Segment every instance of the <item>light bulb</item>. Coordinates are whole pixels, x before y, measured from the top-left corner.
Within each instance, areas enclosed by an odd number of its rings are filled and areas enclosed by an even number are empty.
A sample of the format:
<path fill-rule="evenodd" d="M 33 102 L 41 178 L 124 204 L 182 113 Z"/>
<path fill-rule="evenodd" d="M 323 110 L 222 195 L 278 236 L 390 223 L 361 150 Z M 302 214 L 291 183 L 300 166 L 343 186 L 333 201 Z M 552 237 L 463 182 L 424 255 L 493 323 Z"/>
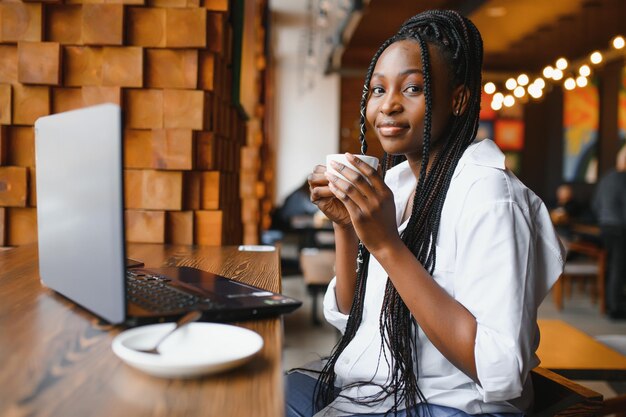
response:
<path fill-rule="evenodd" d="M 543 70 L 543 76 L 546 78 L 552 78 L 552 76 L 554 69 L 552 66 L 548 65 Z"/>
<path fill-rule="evenodd" d="M 491 108 L 495 111 L 497 111 L 501 109 L 503 104 L 502 101 L 492 100 L 491 104 Z"/>
<path fill-rule="evenodd" d="M 570 77 L 566 79 L 564 83 L 564 87 L 568 90 L 573 90 L 576 86 L 576 81 L 572 78 Z"/>
<path fill-rule="evenodd" d="M 528 84 L 529 82 L 529 77 L 525 74 L 520 74 L 517 78 L 517 82 L 520 86 L 524 86 Z"/>
<path fill-rule="evenodd" d="M 543 89 L 545 86 L 546 85 L 544 79 L 539 77 L 540 78 L 534 79 L 536 80 L 532 83 L 535 85 L 540 89 Z"/>
<path fill-rule="evenodd" d="M 623 37 L 621 36 L 617 36 L 613 39 L 612 43 L 614 48 L 616 49 L 620 49 L 624 48 L 625 44 L 625 41 Z"/>
<path fill-rule="evenodd" d="M 576 78 L 576 85 L 579 87 L 583 87 L 587 86 L 588 82 L 588 79 L 582 75 Z"/>
<path fill-rule="evenodd" d="M 557 81 L 563 78 L 563 72 L 559 69 L 555 69 L 552 74 L 552 79 Z"/>
<path fill-rule="evenodd" d="M 582 65 L 579 69 L 579 74 L 584 77 L 588 77 L 591 73 L 591 70 L 589 66 L 585 64 L 586 65 Z"/>
<path fill-rule="evenodd" d="M 603 58 L 601 53 L 598 51 L 596 51 L 592 53 L 590 57 L 590 61 L 594 64 L 598 64 L 601 63 Z"/>
<path fill-rule="evenodd" d="M 522 97 L 525 95 L 525 91 L 524 87 L 520 86 L 519 86 L 515 88 L 513 93 L 515 97 L 521 98 Z"/>
<path fill-rule="evenodd" d="M 556 68 L 560 70 L 562 70 L 566 69 L 568 65 L 568 61 L 564 58 L 559 58 L 556 62 Z"/>
<path fill-rule="evenodd" d="M 515 101 L 514 97 L 510 94 L 505 96 L 503 102 L 504 106 L 508 107 L 512 107 L 514 105 Z"/>
<path fill-rule="evenodd" d="M 493 101 L 497 101 L 501 103 L 504 99 L 504 95 L 500 92 L 498 92 L 493 95 Z"/>
<path fill-rule="evenodd" d="M 508 78 L 505 84 L 506 89 L 513 90 L 517 85 L 517 83 L 515 79 L 513 78 Z"/>
<path fill-rule="evenodd" d="M 528 92 L 530 96 L 534 98 L 538 98 L 541 94 L 541 88 L 539 88 L 539 86 L 534 83 L 528 87 Z"/>
<path fill-rule="evenodd" d="M 493 82 L 489 82 L 484 85 L 484 89 L 485 93 L 489 94 L 493 94 L 495 92 L 496 88 L 495 84 Z"/>

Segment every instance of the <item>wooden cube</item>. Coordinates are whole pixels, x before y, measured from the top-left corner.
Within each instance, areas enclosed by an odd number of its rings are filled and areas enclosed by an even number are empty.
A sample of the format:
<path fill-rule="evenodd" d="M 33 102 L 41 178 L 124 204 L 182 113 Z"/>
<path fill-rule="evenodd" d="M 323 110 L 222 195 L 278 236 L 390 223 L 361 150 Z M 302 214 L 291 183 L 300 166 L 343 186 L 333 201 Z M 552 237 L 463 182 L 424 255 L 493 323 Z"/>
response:
<path fill-rule="evenodd" d="M 56 85 L 60 84 L 61 76 L 61 51 L 60 44 L 55 42 L 18 42 L 18 82 L 26 84 L 39 84 Z"/>
<path fill-rule="evenodd" d="M 17 246 L 37 242 L 37 217 L 35 208 L 7 208 L 6 244 L 10 246 Z"/>
<path fill-rule="evenodd" d="M 85 3 L 82 7 L 82 39 L 84 44 L 93 45 L 123 45 L 124 13 L 124 6 L 121 4 L 95 4 Z"/>
<path fill-rule="evenodd" d="M 68 46 L 63 48 L 64 52 L 63 61 L 65 70 L 64 73 L 64 86 L 96 86 L 101 85 L 102 79 L 102 48 L 96 47 Z"/>
<path fill-rule="evenodd" d="M 189 129 L 162 129 L 153 131 L 152 148 L 152 164 L 154 168 L 169 170 L 191 170 L 193 167 L 193 154 L 194 150 L 193 141 L 193 132 Z"/>
<path fill-rule="evenodd" d="M 146 82 L 148 87 L 153 88 L 167 88 L 196 89 L 198 82 L 198 51 L 191 49 L 171 50 L 173 49 L 148 49 L 146 53 Z"/>
<path fill-rule="evenodd" d="M 7 209 L 3 207 L 0 207 L 0 246 L 3 247 L 6 245 L 6 213 Z"/>
<path fill-rule="evenodd" d="M 202 184 L 201 172 L 197 171 L 185 171 L 183 174 L 183 208 L 187 210 L 196 210 L 200 209 L 201 193 L 201 182 Z"/>
<path fill-rule="evenodd" d="M 35 120 L 40 117 L 50 114 L 50 92 L 49 87 L 29 86 L 18 84 L 13 86 L 13 123 L 19 125 L 34 125 Z"/>
<path fill-rule="evenodd" d="M 199 245 L 220 246 L 222 243 L 223 217 L 223 212 L 218 210 L 199 210 L 194 212 L 194 242 Z"/>
<path fill-rule="evenodd" d="M 143 8 L 131 7 L 127 9 L 128 29 L 128 40 L 130 45 L 146 47 L 166 47 L 166 10 L 162 8 Z"/>
<path fill-rule="evenodd" d="M 229 10 L 229 1 L 227 0 L 204 0 L 204 7 L 208 10 L 218 12 L 228 12 Z"/>
<path fill-rule="evenodd" d="M 207 210 L 220 208 L 221 177 L 220 172 L 218 171 L 206 171 L 201 174 L 202 179 L 201 198 L 201 208 Z"/>
<path fill-rule="evenodd" d="M 145 89 L 141 90 L 127 90 L 125 98 L 126 120 L 127 127 L 137 129 L 158 129 L 163 127 L 164 123 L 164 104 L 163 91 L 154 89 Z"/>
<path fill-rule="evenodd" d="M 203 130 L 204 112 L 204 94 L 202 91 L 190 90 L 163 90 L 163 126 L 166 128 L 177 128 L 199 130 Z"/>
<path fill-rule="evenodd" d="M 196 136 L 196 168 L 202 170 L 210 170 L 216 168 L 214 156 L 215 149 L 214 140 L 214 136 L 212 132 L 206 132 L 198 132 Z"/>
<path fill-rule="evenodd" d="M 166 242 L 170 244 L 175 244 L 192 245 L 194 236 L 194 211 L 168 211 L 166 214 Z"/>
<path fill-rule="evenodd" d="M 0 84 L 0 125 L 8 125 L 12 123 L 12 90 L 11 85 L 7 84 Z"/>
<path fill-rule="evenodd" d="M 204 48 L 207 44 L 207 13 L 205 9 L 199 8 L 189 8 L 177 9 L 171 8 L 166 10 L 166 46 L 177 48 L 194 48 L 192 47 Z"/>
<path fill-rule="evenodd" d="M 212 52 L 222 54 L 224 50 L 224 31 L 225 19 L 224 14 L 220 13 L 207 13 L 207 49 Z"/>
<path fill-rule="evenodd" d="M 188 7 L 187 4 L 187 0 L 151 0 L 151 4 L 153 7 L 170 8 L 183 8 Z"/>
<path fill-rule="evenodd" d="M 78 109 L 84 107 L 82 88 L 53 88 L 52 93 L 52 113 L 58 113 Z"/>
<path fill-rule="evenodd" d="M 126 208 L 131 209 L 166 210 L 181 210 L 182 206 L 182 173 L 178 171 L 131 170 L 125 170 L 125 196 Z"/>
<path fill-rule="evenodd" d="M 121 97 L 121 87 L 89 86 L 85 86 L 81 88 L 82 92 L 84 106 L 92 106 L 97 104 L 110 103 L 121 105 L 122 102 Z"/>
<path fill-rule="evenodd" d="M 54 42 L 58 42 L 62 44 L 78 45 L 82 44 L 82 7 L 79 5 L 66 5 L 60 4 L 58 5 L 50 5 L 46 7 L 46 25 L 47 39 Z"/>
<path fill-rule="evenodd" d="M 3 2 L 0 5 L 0 42 L 37 41 L 42 41 L 42 5 L 37 3 Z"/>
<path fill-rule="evenodd" d="M 153 168 L 152 161 L 152 139 L 153 135 L 152 130 L 126 129 L 124 133 L 124 164 L 125 168 Z"/>
<path fill-rule="evenodd" d="M 165 211 L 125 210 L 125 219 L 126 239 L 128 242 L 149 243 L 165 243 Z"/>
<path fill-rule="evenodd" d="M 25 167 L 35 167 L 35 141 L 34 128 L 30 126 L 10 126 L 9 130 L 7 146 L 8 155 L 7 163 L 9 165 Z"/>
<path fill-rule="evenodd" d="M 202 51 L 200 54 L 200 69 L 199 86 L 204 90 L 213 91 L 214 87 L 215 56 L 213 53 Z"/>
<path fill-rule="evenodd" d="M 27 168 L 21 167 L 3 166 L 5 167 L 0 167 L 0 206 L 19 207 L 25 207 L 27 203 L 28 191 L 28 177 Z"/>
<path fill-rule="evenodd" d="M 102 85 L 107 86 L 136 87 L 141 87 L 143 84 L 143 52 L 141 47 L 104 47 L 102 53 Z"/>
<path fill-rule="evenodd" d="M 9 45 L 0 45 L 0 83 L 12 84 L 16 84 L 18 81 L 18 59 L 17 46 Z"/>

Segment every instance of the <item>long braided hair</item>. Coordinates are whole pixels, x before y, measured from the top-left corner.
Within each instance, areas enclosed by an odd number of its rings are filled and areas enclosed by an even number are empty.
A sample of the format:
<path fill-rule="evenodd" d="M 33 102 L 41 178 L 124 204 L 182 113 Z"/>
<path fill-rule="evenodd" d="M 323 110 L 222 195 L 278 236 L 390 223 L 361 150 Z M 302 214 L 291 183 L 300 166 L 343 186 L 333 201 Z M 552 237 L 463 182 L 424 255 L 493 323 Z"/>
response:
<path fill-rule="evenodd" d="M 369 86 L 374 68 L 382 52 L 393 43 L 402 40 L 414 40 L 420 44 L 424 81 L 425 109 L 423 140 L 423 151 L 420 172 L 408 225 L 401 235 L 402 240 L 432 276 L 436 262 L 436 246 L 442 209 L 453 173 L 462 154 L 475 138 L 478 126 L 481 90 L 482 40 L 479 32 L 472 22 L 455 11 L 433 10 L 418 14 L 404 22 L 397 33 L 383 43 L 372 59 L 367 71 L 360 106 L 360 139 L 362 153 L 367 152 L 365 111 L 370 94 Z M 394 406 L 388 411 L 394 413 L 405 407 L 410 415 L 417 404 L 426 401 L 418 385 L 417 323 L 390 280 L 387 279 L 380 319 L 381 343 L 390 351 L 391 359 L 381 345 L 381 354 L 390 366 L 390 379 L 378 395 L 365 398 L 350 398 L 355 404 L 378 404 L 392 396 Z M 370 253 L 359 243 L 357 262 L 357 279 L 354 297 L 345 331 L 341 339 L 335 347 L 319 377 L 314 396 L 314 408 L 318 410 L 329 404 L 334 399 L 335 365 L 342 352 L 354 337 L 362 319 Z M 464 111 L 454 116 L 440 138 L 435 138 L 438 150 L 429 169 L 429 161 L 433 147 L 431 135 L 431 124 L 433 105 L 431 73 L 428 45 L 441 54 L 450 70 L 453 86 L 464 85 L 460 102 L 467 102 Z M 388 169 L 404 161 L 405 156 L 384 154 L 382 167 L 383 177 Z M 364 381 L 354 385 L 368 385 L 373 381 Z"/>

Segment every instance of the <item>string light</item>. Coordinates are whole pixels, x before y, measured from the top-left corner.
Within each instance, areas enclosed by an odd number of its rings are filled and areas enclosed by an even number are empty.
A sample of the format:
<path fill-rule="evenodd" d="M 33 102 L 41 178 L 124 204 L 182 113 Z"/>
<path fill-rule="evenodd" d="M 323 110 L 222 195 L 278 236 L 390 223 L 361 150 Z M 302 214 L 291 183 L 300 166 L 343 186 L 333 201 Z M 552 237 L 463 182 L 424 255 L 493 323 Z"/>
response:
<path fill-rule="evenodd" d="M 500 110 L 503 106 L 512 107 L 515 103 L 517 99 L 522 99 L 526 94 L 535 99 L 541 98 L 543 94 L 543 90 L 546 86 L 546 80 L 560 81 L 565 78 L 562 85 L 567 90 L 572 90 L 578 87 L 585 87 L 590 83 L 588 78 L 591 74 L 591 68 L 589 64 L 597 65 L 601 63 L 604 58 L 601 51 L 596 50 L 589 55 L 587 63 L 582 63 L 578 60 L 579 65 L 577 73 L 574 68 L 568 69 L 570 64 L 565 57 L 560 57 L 555 61 L 554 66 L 550 65 L 545 66 L 542 71 L 543 77 L 538 77 L 531 83 L 528 75 L 524 73 L 518 75 L 507 79 L 503 87 L 512 92 L 512 94 L 505 94 L 498 92 L 498 88 L 495 83 L 491 82 L 485 83 L 484 88 L 485 93 L 492 95 L 491 102 L 491 108 L 496 111 Z M 626 45 L 626 42 L 623 36 L 617 35 L 611 41 L 611 47 L 617 50 L 623 49 Z M 611 58 L 616 52 L 606 51 Z M 572 66 L 577 65 L 575 61 Z"/>

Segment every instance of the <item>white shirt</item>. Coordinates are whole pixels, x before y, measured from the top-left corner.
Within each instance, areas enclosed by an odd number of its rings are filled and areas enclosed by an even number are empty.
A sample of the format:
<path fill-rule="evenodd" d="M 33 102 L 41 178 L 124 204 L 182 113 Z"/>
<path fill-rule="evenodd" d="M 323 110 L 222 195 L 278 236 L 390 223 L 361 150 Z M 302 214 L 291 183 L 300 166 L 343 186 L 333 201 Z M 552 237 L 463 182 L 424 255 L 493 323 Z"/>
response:
<path fill-rule="evenodd" d="M 532 388 L 527 374 L 540 363 L 535 353 L 539 340 L 539 330 L 536 322 L 537 308 L 562 271 L 565 252 L 553 228 L 547 209 L 541 200 L 505 168 L 503 154 L 492 140 L 483 140 L 468 147 L 455 170 L 442 211 L 433 279 L 447 292 L 470 311 L 478 325 L 474 351 L 479 385 L 449 362 L 434 346 L 420 329 L 418 333 L 419 367 L 419 386 L 429 403 L 456 408 L 468 413 L 515 412 L 526 409 L 532 401 Z M 389 368 L 382 354 L 379 320 L 387 274 L 373 255 L 370 259 L 362 322 L 354 338 L 339 357 L 335 367 L 337 386 L 372 380 L 374 384 L 363 387 L 342 389 L 342 394 L 354 399 L 380 392 L 375 384 L 387 385 Z M 405 161 L 388 171 L 385 180 L 394 195 L 397 224 L 401 221 L 409 197 L 416 186 L 416 178 Z M 340 397 L 317 415 L 342 415 L 342 411 L 348 413 L 374 413 L 388 411 L 394 398 L 377 407 L 360 407 Z M 348 317 L 337 309 L 334 278 L 324 298 L 325 319 L 343 333 Z M 408 221 L 398 227 L 400 234 Z"/>

